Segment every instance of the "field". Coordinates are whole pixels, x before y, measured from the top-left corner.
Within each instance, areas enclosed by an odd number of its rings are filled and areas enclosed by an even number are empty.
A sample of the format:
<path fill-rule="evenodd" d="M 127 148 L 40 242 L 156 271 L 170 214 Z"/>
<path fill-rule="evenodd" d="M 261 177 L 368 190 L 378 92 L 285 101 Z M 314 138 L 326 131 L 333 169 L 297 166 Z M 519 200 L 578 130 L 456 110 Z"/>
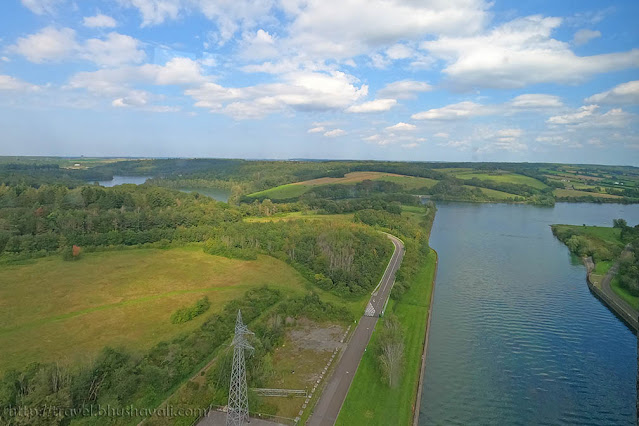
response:
<path fill-rule="evenodd" d="M 555 196 L 559 198 L 566 197 L 584 197 L 589 196 L 603 198 L 612 198 L 619 199 L 623 198 L 621 196 L 603 193 L 599 193 L 593 192 L 583 191 L 568 189 L 555 189 L 553 192 Z"/>
<path fill-rule="evenodd" d="M 404 364 L 401 379 L 396 389 L 391 389 L 381 382 L 379 369 L 374 348 L 377 334 L 373 334 L 372 338 L 359 366 L 352 384 L 337 421 L 336 425 L 412 425 L 414 402 L 416 397 L 429 304 L 436 264 L 436 254 L 432 250 L 413 280 L 412 285 L 399 302 L 391 302 L 387 311 L 396 314 L 401 324 L 405 340 Z M 381 321 L 376 327 L 382 327 Z"/>
<path fill-rule="evenodd" d="M 522 185 L 526 185 L 538 189 L 543 189 L 547 186 L 542 182 L 531 177 L 518 174 L 505 172 L 485 173 L 464 170 L 462 171 L 457 171 L 454 169 L 449 169 L 448 173 L 449 173 L 459 179 L 466 180 L 474 178 L 481 180 L 489 180 L 501 183 L 508 183 Z"/>
<path fill-rule="evenodd" d="M 262 191 L 250 194 L 249 197 L 256 198 L 268 198 L 274 200 L 284 200 L 298 197 L 314 187 L 323 185 L 342 184 L 351 184 L 368 180 L 381 180 L 393 182 L 404 186 L 407 190 L 411 190 L 420 188 L 433 186 L 436 182 L 435 180 L 426 178 L 407 176 L 389 173 L 379 172 L 354 172 L 346 174 L 341 178 L 326 177 L 282 185 Z"/>
<path fill-rule="evenodd" d="M 494 200 L 503 200 L 510 199 L 518 197 L 517 195 L 501 191 L 491 189 L 487 188 L 480 188 L 481 192 L 487 196 Z M 468 188 L 475 188 L 474 186 L 468 185 L 464 185 Z"/>
<path fill-rule="evenodd" d="M 141 249 L 108 252 L 88 253 L 78 262 L 65 262 L 58 256 L 44 258 L 21 265 L 0 266 L 0 355 L 0 370 L 23 367 L 30 362 L 61 360 L 66 363 L 89 360 L 106 345 L 143 349 L 200 325 L 204 318 L 222 307 L 226 302 L 243 294 L 248 288 L 266 285 L 285 289 L 288 293 L 305 290 L 309 284 L 290 266 L 272 257 L 261 256 L 255 261 L 243 261 L 208 255 L 198 246 L 165 250 Z M 170 315 L 180 307 L 190 305 L 203 296 L 208 296 L 212 303 L 211 309 L 205 314 L 189 322 L 177 325 L 170 322 Z"/>

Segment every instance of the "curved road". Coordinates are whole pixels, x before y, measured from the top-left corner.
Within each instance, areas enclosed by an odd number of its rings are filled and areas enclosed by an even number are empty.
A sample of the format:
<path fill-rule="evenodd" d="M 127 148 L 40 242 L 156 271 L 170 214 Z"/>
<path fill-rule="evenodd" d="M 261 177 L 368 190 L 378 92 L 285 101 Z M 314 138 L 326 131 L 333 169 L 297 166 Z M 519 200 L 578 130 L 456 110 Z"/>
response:
<path fill-rule="evenodd" d="M 397 237 L 386 234 L 395 246 L 394 252 L 377 289 L 373 294 L 369 302 L 375 310 L 375 316 L 363 316 L 360 320 L 321 396 L 307 424 L 313 426 L 330 426 L 334 425 L 345 399 L 354 376 L 373 331 L 379 315 L 382 311 L 387 300 L 394 282 L 396 272 L 401 264 L 404 253 L 404 245 Z"/>

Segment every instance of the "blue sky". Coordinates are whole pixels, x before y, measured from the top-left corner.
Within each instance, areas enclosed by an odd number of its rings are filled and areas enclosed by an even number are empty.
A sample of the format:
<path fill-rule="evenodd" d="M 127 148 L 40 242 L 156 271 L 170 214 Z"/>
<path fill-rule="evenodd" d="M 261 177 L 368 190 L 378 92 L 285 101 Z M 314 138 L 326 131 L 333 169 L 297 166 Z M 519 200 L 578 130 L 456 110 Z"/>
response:
<path fill-rule="evenodd" d="M 7 0 L 0 3 L 0 155 L 161 156 L 259 158 L 341 158 L 348 159 L 484 161 L 534 161 L 639 165 L 639 1 L 568 1 L 396 0 Z"/>

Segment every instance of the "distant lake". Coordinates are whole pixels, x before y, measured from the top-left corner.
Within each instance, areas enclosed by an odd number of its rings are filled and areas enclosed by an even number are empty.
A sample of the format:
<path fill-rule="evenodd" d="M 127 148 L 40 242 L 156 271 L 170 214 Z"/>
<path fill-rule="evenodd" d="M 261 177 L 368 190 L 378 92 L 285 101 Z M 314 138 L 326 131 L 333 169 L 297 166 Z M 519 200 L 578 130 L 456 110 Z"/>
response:
<path fill-rule="evenodd" d="M 106 181 L 98 181 L 98 184 L 105 187 L 112 187 L 117 185 L 126 184 L 134 184 L 138 185 L 143 184 L 152 177 L 150 176 L 122 176 L 114 175 L 112 180 Z"/>
<path fill-rule="evenodd" d="M 611 226 L 613 218 L 624 218 L 633 225 L 639 222 L 639 205 L 557 203 L 554 208 L 507 204 L 439 203 L 430 241 L 439 254 L 439 260 L 419 421 L 420 425 L 498 424 L 503 425 L 636 425 L 637 336 L 590 292 L 586 283 L 586 269 L 552 233 L 549 225 L 556 223 Z"/>
<path fill-rule="evenodd" d="M 219 201 L 228 202 L 231 192 L 230 190 L 219 188 L 192 188 L 187 187 L 183 188 L 178 188 L 180 191 L 188 193 L 195 192 L 209 197 Z"/>

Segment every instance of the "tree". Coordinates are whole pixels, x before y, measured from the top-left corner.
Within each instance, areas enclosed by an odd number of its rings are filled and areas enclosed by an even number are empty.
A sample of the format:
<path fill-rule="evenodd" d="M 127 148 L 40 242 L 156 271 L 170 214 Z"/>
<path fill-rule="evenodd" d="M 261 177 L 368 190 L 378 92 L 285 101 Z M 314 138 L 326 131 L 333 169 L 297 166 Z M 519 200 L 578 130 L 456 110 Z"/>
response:
<path fill-rule="evenodd" d="M 399 381 L 403 364 L 404 352 L 404 338 L 399 321 L 395 315 L 391 314 L 384 319 L 382 328 L 379 332 L 378 341 L 378 358 L 384 381 L 392 388 L 396 387 Z"/>

